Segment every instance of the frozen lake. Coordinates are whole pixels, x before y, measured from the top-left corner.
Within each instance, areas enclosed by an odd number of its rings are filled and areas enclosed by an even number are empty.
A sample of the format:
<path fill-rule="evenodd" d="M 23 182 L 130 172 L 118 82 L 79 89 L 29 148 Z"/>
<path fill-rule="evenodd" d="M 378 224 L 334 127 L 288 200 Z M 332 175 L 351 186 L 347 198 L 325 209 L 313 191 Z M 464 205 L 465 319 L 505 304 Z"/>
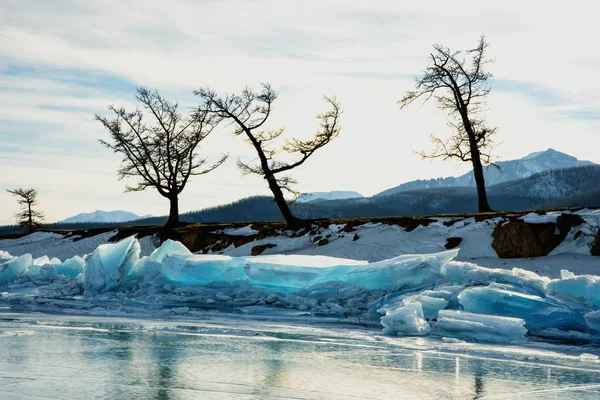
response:
<path fill-rule="evenodd" d="M 531 344 L 525 347 L 481 345 L 429 339 L 385 337 L 374 331 L 332 326 L 311 327 L 296 325 L 215 319 L 200 322 L 191 320 L 169 321 L 10 313 L 0 313 L 0 399 L 17 399 L 393 399 L 413 399 L 445 398 L 468 399 L 600 399 L 600 364 L 590 356 L 579 358 L 582 353 L 599 353 L 600 349 L 590 346 L 583 347 Z"/>

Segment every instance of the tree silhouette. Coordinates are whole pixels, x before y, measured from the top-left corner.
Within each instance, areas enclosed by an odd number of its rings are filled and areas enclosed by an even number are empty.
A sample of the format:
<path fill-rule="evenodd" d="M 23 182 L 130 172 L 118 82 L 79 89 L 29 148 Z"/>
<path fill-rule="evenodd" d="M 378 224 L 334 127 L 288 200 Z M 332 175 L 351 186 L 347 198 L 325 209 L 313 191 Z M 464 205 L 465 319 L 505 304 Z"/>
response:
<path fill-rule="evenodd" d="M 258 161 L 254 163 L 244 163 L 238 159 L 238 166 L 243 174 L 256 174 L 264 177 L 268 184 L 276 203 L 288 225 L 294 227 L 302 225 L 302 220 L 293 215 L 283 195 L 283 189 L 295 193 L 291 186 L 296 181 L 289 175 L 282 175 L 301 165 L 319 149 L 326 145 L 339 134 L 340 130 L 339 120 L 341 113 L 340 105 L 335 98 L 325 97 L 325 101 L 332 107 L 316 116 L 320 121 L 320 128 L 311 140 L 301 140 L 294 138 L 285 141 L 284 145 L 276 148 L 274 141 L 282 136 L 284 129 L 266 130 L 263 127 L 271 114 L 277 95 L 269 84 L 261 84 L 261 93 L 256 93 L 249 88 L 245 88 L 240 94 L 227 94 L 221 97 L 207 87 L 193 92 L 202 99 L 198 112 L 211 114 L 220 121 L 229 120 L 236 126 L 233 132 L 236 136 L 245 135 L 246 139 L 254 148 L 258 156 Z M 285 162 L 276 157 L 282 154 L 295 156 L 295 161 Z"/>
<path fill-rule="evenodd" d="M 196 151 L 198 145 L 215 128 L 214 120 L 209 113 L 196 111 L 185 117 L 178 111 L 178 104 L 169 102 L 156 91 L 152 91 L 138 86 L 136 98 L 143 108 L 128 113 L 124 108 L 108 107 L 116 115 L 113 120 L 96 114 L 95 118 L 110 132 L 110 141 L 100 140 L 101 144 L 114 151 L 123 155 L 121 166 L 118 171 L 119 179 L 133 176 L 141 178 L 135 186 L 126 186 L 126 192 L 137 192 L 152 187 L 170 201 L 170 211 L 166 227 L 172 227 L 179 224 L 178 198 L 188 182 L 191 176 L 202 175 L 212 171 L 221 165 L 227 159 L 226 154 L 214 164 L 202 169 L 208 160 L 199 158 Z M 144 121 L 144 113 L 150 114 L 155 123 L 148 126 Z"/>
<path fill-rule="evenodd" d="M 429 64 L 422 77 L 416 79 L 416 87 L 414 91 L 408 91 L 399 102 L 402 109 L 421 97 L 426 102 L 433 97 L 439 108 L 448 112 L 449 119 L 448 123 L 454 132 L 450 139 L 444 140 L 432 135 L 434 149 L 431 153 L 417 152 L 424 158 L 439 158 L 446 159 L 455 158 L 472 163 L 478 196 L 479 212 L 487 212 L 491 211 L 487 198 L 483 168 L 483 164 L 490 164 L 492 160 L 491 151 L 493 147 L 492 137 L 496 132 L 496 128 L 487 127 L 485 120 L 481 115 L 485 108 L 486 99 L 490 92 L 488 81 L 493 75 L 483 70 L 490 61 L 484 57 L 488 44 L 482 35 L 476 48 L 464 52 L 458 51 L 454 52 L 440 45 L 434 45 L 434 50 L 430 55 Z M 470 58 L 469 62 L 465 59 L 465 55 Z"/>
<path fill-rule="evenodd" d="M 15 214 L 16 222 L 22 227 L 27 228 L 28 233 L 32 233 L 36 229 L 40 227 L 44 218 L 43 212 L 35 210 L 32 208 L 38 204 L 37 199 L 38 192 L 33 188 L 27 189 L 19 188 L 14 190 L 6 190 L 11 194 L 17 197 L 17 201 L 21 208 L 21 212 Z"/>

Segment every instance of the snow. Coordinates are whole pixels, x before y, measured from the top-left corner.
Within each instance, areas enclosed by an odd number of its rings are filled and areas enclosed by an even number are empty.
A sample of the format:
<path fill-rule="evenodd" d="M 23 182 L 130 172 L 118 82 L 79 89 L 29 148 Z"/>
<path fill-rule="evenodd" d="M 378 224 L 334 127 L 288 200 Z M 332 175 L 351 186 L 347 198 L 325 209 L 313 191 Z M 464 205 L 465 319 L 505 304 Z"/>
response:
<path fill-rule="evenodd" d="M 519 218 L 521 220 L 527 223 L 537 224 L 546 223 L 556 223 L 559 216 L 564 213 L 571 213 L 567 212 L 561 211 L 563 212 L 550 212 L 541 214 L 535 213 L 530 213 L 524 216 Z"/>
<path fill-rule="evenodd" d="M 0 240 L 0 247 L 5 251 L 13 255 L 31 254 L 34 257 L 40 257 L 45 255 L 51 258 L 56 257 L 62 260 L 76 256 L 74 255 L 83 256 L 92 252 L 100 245 L 108 242 L 109 239 L 115 235 L 116 231 L 112 231 L 85 238 L 80 238 L 72 236 L 67 238 L 60 234 L 48 232 L 37 232 L 18 239 L 8 239 Z"/>
<path fill-rule="evenodd" d="M 249 225 L 244 227 L 238 228 L 228 228 L 221 231 L 225 234 L 233 236 L 248 236 L 257 235 L 259 232 L 256 230 L 252 229 L 252 225 Z"/>

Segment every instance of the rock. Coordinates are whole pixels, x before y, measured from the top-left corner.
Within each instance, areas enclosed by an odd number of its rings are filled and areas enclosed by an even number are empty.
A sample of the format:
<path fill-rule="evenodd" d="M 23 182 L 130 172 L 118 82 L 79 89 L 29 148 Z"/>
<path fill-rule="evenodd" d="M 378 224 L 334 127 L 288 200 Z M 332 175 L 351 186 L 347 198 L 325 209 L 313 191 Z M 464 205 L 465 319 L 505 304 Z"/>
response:
<path fill-rule="evenodd" d="M 565 214 L 560 215 L 557 219 L 557 225 L 560 232 L 564 239 L 572 228 L 579 226 L 585 222 L 582 217 L 576 214 Z"/>
<path fill-rule="evenodd" d="M 262 254 L 265 250 L 269 248 L 273 248 L 277 246 L 276 244 L 267 243 L 267 244 L 260 245 L 254 246 L 251 250 L 251 254 L 252 256 L 256 256 Z"/>
<path fill-rule="evenodd" d="M 323 246 L 328 244 L 329 242 L 330 241 L 326 238 L 321 239 L 318 243 L 318 246 Z"/>
<path fill-rule="evenodd" d="M 358 234 L 355 234 L 352 240 L 355 241 L 356 241 L 360 238 Z"/>
<path fill-rule="evenodd" d="M 592 244 L 591 253 L 594 256 L 600 256 L 600 230 L 599 230 Z"/>
<path fill-rule="evenodd" d="M 492 246 L 500 258 L 524 258 L 546 256 L 560 244 L 566 237 L 572 228 L 580 225 L 585 222 L 579 215 L 564 213 L 557 217 L 557 222 L 535 223 L 528 223 L 519 219 L 512 219 L 508 222 L 497 226 L 492 234 L 493 238 Z"/>
<path fill-rule="evenodd" d="M 448 250 L 456 248 L 461 244 L 462 240 L 462 238 L 458 237 L 449 237 L 451 238 L 447 238 L 447 243 L 445 244 L 445 248 Z"/>

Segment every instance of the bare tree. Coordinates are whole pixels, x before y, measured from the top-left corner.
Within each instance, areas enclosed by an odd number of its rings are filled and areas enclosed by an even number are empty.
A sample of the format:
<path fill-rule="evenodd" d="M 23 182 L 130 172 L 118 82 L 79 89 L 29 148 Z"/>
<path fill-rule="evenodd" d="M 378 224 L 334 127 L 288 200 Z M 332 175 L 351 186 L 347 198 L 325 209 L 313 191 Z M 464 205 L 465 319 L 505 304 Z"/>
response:
<path fill-rule="evenodd" d="M 22 227 L 27 228 L 29 234 L 31 233 L 36 229 L 40 227 L 44 218 L 43 212 L 32 209 L 38 204 L 37 199 L 38 192 L 34 189 L 27 189 L 19 188 L 14 190 L 6 190 L 11 194 L 17 197 L 17 201 L 21 208 L 21 212 L 15 214 L 16 222 Z"/>
<path fill-rule="evenodd" d="M 178 197 L 192 176 L 205 174 L 219 167 L 226 159 L 226 154 L 214 164 L 203 168 L 208 160 L 199 158 L 196 151 L 198 145 L 215 128 L 214 119 L 209 113 L 195 111 L 184 117 L 178 110 L 178 104 L 169 102 L 158 93 L 138 86 L 136 98 L 143 108 L 128 113 L 124 108 L 108 107 L 116 116 L 111 119 L 98 115 L 94 116 L 110 132 L 110 141 L 100 140 L 101 144 L 114 151 L 123 155 L 121 166 L 118 171 L 119 179 L 135 176 L 141 178 L 135 186 L 126 185 L 126 192 L 137 192 L 152 187 L 170 201 L 170 210 L 166 227 L 172 227 L 179 224 Z M 149 114 L 155 122 L 148 126 L 144 121 L 144 113 Z"/>
<path fill-rule="evenodd" d="M 491 211 L 487 198 L 483 168 L 483 164 L 490 164 L 492 160 L 491 151 L 493 147 L 492 137 L 496 132 L 496 128 L 487 127 L 485 120 L 480 114 L 485 110 L 487 96 L 490 92 L 488 81 L 493 75 L 483 70 L 490 61 L 484 57 L 488 44 L 482 35 L 476 48 L 464 52 L 458 51 L 454 52 L 440 45 L 434 45 L 434 50 L 430 55 L 429 65 L 422 76 L 416 79 L 416 89 L 406 93 L 399 103 L 403 108 L 420 98 L 424 98 L 424 103 L 434 97 L 439 108 L 449 113 L 449 125 L 454 131 L 453 135 L 446 141 L 432 135 L 432 141 L 435 147 L 431 153 L 419 152 L 422 157 L 447 159 L 456 158 L 464 162 L 471 162 L 478 194 L 479 212 L 487 212 Z"/>
<path fill-rule="evenodd" d="M 269 84 L 261 84 L 261 93 L 256 93 L 249 88 L 245 88 L 239 95 L 231 94 L 220 96 L 208 88 L 204 88 L 193 92 L 202 99 L 198 112 L 203 113 L 207 112 L 221 120 L 228 120 L 235 125 L 234 135 L 244 135 L 247 140 L 254 148 L 258 156 L 258 161 L 251 163 L 244 163 L 238 159 L 238 166 L 244 174 L 255 174 L 263 176 L 267 182 L 277 205 L 288 225 L 294 227 L 301 226 L 303 221 L 293 215 L 283 194 L 283 189 L 295 193 L 291 186 L 295 181 L 290 175 L 281 175 L 301 165 L 319 149 L 326 145 L 339 134 L 340 130 L 339 120 L 341 113 L 340 105 L 335 98 L 325 97 L 325 101 L 331 106 L 330 110 L 320 113 L 317 117 L 320 121 L 320 128 L 311 140 L 301 140 L 294 138 L 285 141 L 284 146 L 276 147 L 275 140 L 281 137 L 284 132 L 283 128 L 272 130 L 262 129 L 272 112 L 273 103 L 278 96 Z M 295 161 L 285 162 L 275 157 L 283 155 L 292 155 Z"/>

